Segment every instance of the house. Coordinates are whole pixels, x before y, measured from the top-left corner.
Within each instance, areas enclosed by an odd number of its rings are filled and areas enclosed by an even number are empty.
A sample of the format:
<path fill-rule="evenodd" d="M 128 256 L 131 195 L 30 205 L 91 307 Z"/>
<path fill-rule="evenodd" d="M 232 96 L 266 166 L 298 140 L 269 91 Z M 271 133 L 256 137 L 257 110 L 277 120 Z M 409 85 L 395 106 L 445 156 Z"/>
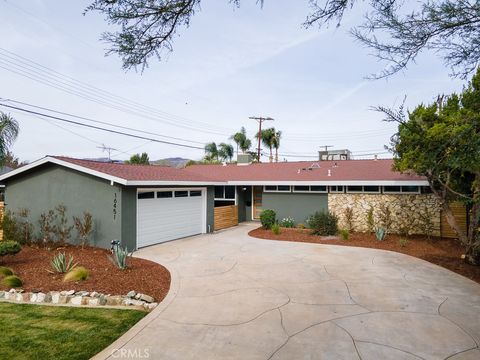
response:
<path fill-rule="evenodd" d="M 308 162 L 250 163 L 248 159 L 240 156 L 237 164 L 221 165 L 196 165 L 181 169 L 161 166 L 109 163 L 55 156 L 49 156 L 0 176 L 0 182 L 5 185 L 5 197 L 6 209 L 14 212 L 26 208 L 30 210 L 29 216 L 31 223 L 38 227 L 38 220 L 41 214 L 61 204 L 66 205 L 69 216 L 79 216 L 85 211 L 92 213 L 95 223 L 93 242 L 96 246 L 109 247 L 111 240 L 117 239 L 130 249 L 142 247 L 197 234 L 206 233 L 243 222 L 258 219 L 263 208 L 277 211 L 278 218 L 293 217 L 297 223 L 305 223 L 307 217 L 316 211 L 331 211 L 337 213 L 342 221 L 342 214 L 347 207 L 351 207 L 355 216 L 356 230 L 366 230 L 366 214 L 371 207 L 377 211 L 383 203 L 388 203 L 397 217 L 405 217 L 416 233 L 421 230 L 419 224 L 422 212 L 427 212 L 433 218 L 436 234 L 440 232 L 440 210 L 429 190 L 428 183 L 424 178 L 410 174 L 401 174 L 392 170 L 392 160 L 353 160 Z"/>

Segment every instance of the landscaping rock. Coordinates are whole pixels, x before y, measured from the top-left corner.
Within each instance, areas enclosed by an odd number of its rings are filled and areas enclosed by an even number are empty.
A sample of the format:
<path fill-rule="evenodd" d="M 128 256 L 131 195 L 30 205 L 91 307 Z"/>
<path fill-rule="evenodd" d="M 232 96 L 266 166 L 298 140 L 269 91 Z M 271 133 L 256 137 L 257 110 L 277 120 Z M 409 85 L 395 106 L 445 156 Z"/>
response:
<path fill-rule="evenodd" d="M 106 305 L 113 306 L 117 306 L 122 304 L 122 298 L 119 296 L 111 296 L 107 297 Z"/>
<path fill-rule="evenodd" d="M 5 298 L 5 291 L 0 291 L 0 299 Z"/>
<path fill-rule="evenodd" d="M 41 292 L 36 294 L 36 301 L 34 302 L 40 303 L 44 302 L 45 298 L 46 298 L 46 294 Z"/>
<path fill-rule="evenodd" d="M 9 293 L 16 293 L 16 289 L 12 288 L 9 290 Z"/>
<path fill-rule="evenodd" d="M 154 298 L 148 295 L 144 294 L 142 294 L 140 298 L 140 300 L 150 303 L 153 303 L 154 302 Z"/>
<path fill-rule="evenodd" d="M 63 292 L 50 292 L 51 298 L 51 302 L 54 304 L 58 304 L 60 299 L 61 293 Z"/>
<path fill-rule="evenodd" d="M 30 302 L 36 302 L 37 298 L 37 294 L 36 293 L 32 293 L 30 297 Z"/>
<path fill-rule="evenodd" d="M 82 296 L 75 296 L 70 299 L 70 303 L 73 305 L 82 305 Z"/>
<path fill-rule="evenodd" d="M 136 292 L 132 290 L 133 291 L 128 292 L 126 296 L 130 298 L 132 298 L 136 296 Z"/>
<path fill-rule="evenodd" d="M 99 305 L 100 299 L 98 298 L 89 298 L 87 304 L 90 306 L 95 306 Z"/>
<path fill-rule="evenodd" d="M 99 305 L 105 305 L 107 304 L 107 300 L 105 296 L 100 296 L 99 299 Z"/>
<path fill-rule="evenodd" d="M 147 309 L 149 311 L 153 310 L 158 304 L 159 303 L 144 303 L 144 305 L 143 305 L 145 309 Z"/>
<path fill-rule="evenodd" d="M 135 296 L 135 299 L 140 299 L 140 298 L 142 294 L 141 293 L 137 293 Z"/>
<path fill-rule="evenodd" d="M 45 296 L 43 302 L 46 303 L 51 303 L 52 299 L 52 297 L 50 293 L 49 293 L 45 294 Z"/>
<path fill-rule="evenodd" d="M 68 290 L 70 291 L 66 291 L 65 294 L 65 295 L 69 296 L 67 295 L 74 295 L 75 294 L 75 290 Z"/>
<path fill-rule="evenodd" d="M 74 294 L 77 296 L 88 296 L 89 294 L 89 292 L 85 291 L 79 291 Z"/>
<path fill-rule="evenodd" d="M 19 293 L 18 292 L 15 296 L 15 301 L 19 302 L 23 302 L 24 301 L 24 297 L 23 294 Z"/>
<path fill-rule="evenodd" d="M 90 297 L 97 298 L 95 297 L 99 297 L 100 294 L 97 292 L 94 291 L 90 293 Z"/>

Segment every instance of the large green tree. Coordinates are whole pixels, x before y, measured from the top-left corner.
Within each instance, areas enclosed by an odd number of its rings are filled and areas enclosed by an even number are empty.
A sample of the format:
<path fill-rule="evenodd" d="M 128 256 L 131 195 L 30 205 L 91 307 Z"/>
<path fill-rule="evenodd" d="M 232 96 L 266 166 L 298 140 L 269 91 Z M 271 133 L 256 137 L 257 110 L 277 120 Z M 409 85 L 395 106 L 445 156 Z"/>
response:
<path fill-rule="evenodd" d="M 399 122 L 398 133 L 392 137 L 392 148 L 395 160 L 394 165 L 396 169 L 402 172 L 413 172 L 426 177 L 435 196 L 441 205 L 450 226 L 454 229 L 465 248 L 466 258 L 469 263 L 480 265 L 480 81 L 480 67 L 472 80 L 464 89 L 460 95 L 440 96 L 437 101 L 429 105 L 420 105 L 405 117 L 403 107 L 396 111 L 380 108 L 387 116 L 387 120 Z M 450 207 L 451 200 L 460 200 L 465 202 L 470 212 L 470 220 L 468 232 L 463 231 L 456 220 Z"/>
<path fill-rule="evenodd" d="M 345 14 L 357 6 L 364 6 L 366 10 L 363 21 L 353 26 L 351 30 L 352 35 L 363 44 L 370 48 L 375 56 L 386 63 L 385 69 L 373 76 L 380 77 L 387 76 L 405 69 L 424 50 L 430 50 L 442 58 L 447 66 L 451 68 L 453 75 L 465 77 L 472 73 L 479 64 L 480 58 L 480 0 L 338 0 L 308 0 L 311 10 L 304 23 L 305 27 L 334 25 L 339 27 Z M 201 0 L 94 0 L 86 10 L 100 12 L 114 29 L 103 33 L 102 39 L 111 45 L 107 53 L 114 53 L 121 57 L 125 69 L 140 67 L 144 68 L 152 57 L 160 58 L 163 53 L 172 51 L 174 37 L 178 35 L 180 29 L 188 27 L 192 17 L 200 8 Z M 240 5 L 241 0 L 225 0 L 236 6 Z M 260 5 L 265 1 L 259 0 Z"/>
<path fill-rule="evenodd" d="M 276 133 L 275 128 L 271 127 L 273 128 L 268 128 L 261 131 L 261 133 L 257 134 L 257 139 L 259 136 L 263 145 L 269 148 L 269 162 L 273 162 L 273 148 L 275 144 L 276 138 Z"/>
<path fill-rule="evenodd" d="M 131 156 L 129 160 L 125 161 L 126 164 L 132 164 L 149 165 L 150 163 L 149 157 L 147 153 L 145 152 L 141 154 L 138 154 L 138 153 Z"/>
<path fill-rule="evenodd" d="M 17 121 L 13 117 L 6 113 L 0 112 L 0 165 L 3 166 L 5 165 L 8 159 L 9 149 L 18 136 L 19 132 L 19 126 Z"/>
<path fill-rule="evenodd" d="M 211 143 L 206 144 L 204 148 L 205 151 L 205 155 L 204 159 L 208 162 L 212 162 L 217 161 L 218 163 L 219 157 L 219 153 L 217 145 L 215 142 L 211 142 Z"/>
<path fill-rule="evenodd" d="M 247 136 L 245 127 L 241 127 L 241 130 L 230 137 L 236 144 L 237 146 L 237 155 L 239 149 L 241 150 L 244 155 L 250 148 L 251 146 L 251 141 Z"/>
<path fill-rule="evenodd" d="M 234 155 L 234 149 L 232 145 L 231 144 L 221 143 L 220 143 L 218 147 L 218 152 L 219 156 L 223 161 L 227 161 L 231 162 Z"/>

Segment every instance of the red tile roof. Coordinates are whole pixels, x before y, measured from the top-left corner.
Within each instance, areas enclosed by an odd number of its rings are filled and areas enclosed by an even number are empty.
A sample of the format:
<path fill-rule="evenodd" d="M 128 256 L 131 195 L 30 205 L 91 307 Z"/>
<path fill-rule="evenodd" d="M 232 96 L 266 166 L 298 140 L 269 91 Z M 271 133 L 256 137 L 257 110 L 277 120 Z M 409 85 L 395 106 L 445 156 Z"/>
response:
<path fill-rule="evenodd" d="M 55 156 L 54 158 L 95 171 L 99 172 L 128 181 L 182 181 L 211 183 L 212 182 L 269 182 L 326 181 L 330 182 L 351 181 L 425 181 L 423 177 L 412 174 L 400 173 L 392 170 L 393 159 L 365 160 L 320 161 L 316 162 L 309 161 L 270 163 L 256 163 L 242 166 L 234 164 L 225 165 L 194 165 L 183 169 L 154 165 L 135 165 L 103 162 L 97 161 L 76 159 L 62 156 Z"/>
<path fill-rule="evenodd" d="M 370 181 L 389 181 L 424 180 L 424 178 L 413 174 L 402 174 L 392 170 L 393 160 L 389 159 L 383 159 L 381 160 L 357 160 L 325 161 L 311 162 L 313 161 L 290 162 L 268 163 L 254 163 L 249 165 L 241 166 L 233 164 L 225 166 L 219 165 L 195 165 L 187 167 L 188 171 L 198 174 L 206 174 L 219 180 L 228 181 Z"/>
<path fill-rule="evenodd" d="M 95 171 L 96 171 L 129 181 L 198 181 L 213 182 L 216 180 L 204 175 L 166 166 L 125 164 L 103 162 L 99 161 L 78 159 L 60 156 L 53 156 L 54 158 Z"/>

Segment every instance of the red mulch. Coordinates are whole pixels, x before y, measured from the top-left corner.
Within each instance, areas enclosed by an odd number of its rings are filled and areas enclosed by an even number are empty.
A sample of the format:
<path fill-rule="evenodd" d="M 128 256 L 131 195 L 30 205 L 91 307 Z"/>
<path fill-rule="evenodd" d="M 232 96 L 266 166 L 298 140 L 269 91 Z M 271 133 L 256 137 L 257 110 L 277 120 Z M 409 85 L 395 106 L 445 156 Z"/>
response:
<path fill-rule="evenodd" d="M 304 229 L 298 229 L 282 228 L 280 234 L 276 235 L 270 230 L 266 230 L 261 228 L 250 231 L 249 235 L 258 238 L 274 240 L 315 243 L 348 246 L 362 247 L 388 250 L 402 253 L 422 259 L 446 268 L 473 280 L 480 283 L 480 266 L 476 266 L 465 263 L 460 257 L 464 253 L 464 249 L 457 239 L 433 238 L 429 240 L 421 236 L 413 236 L 407 237 L 408 243 L 405 247 L 399 246 L 399 240 L 403 237 L 396 235 L 388 235 L 384 241 L 377 241 L 374 234 L 360 233 L 356 233 L 350 234 L 349 240 L 343 240 L 339 238 L 327 239 L 317 235 L 312 235 L 310 230 Z"/>
<path fill-rule="evenodd" d="M 102 293 L 114 295 L 124 295 L 132 290 L 152 296 L 159 303 L 166 295 L 170 286 L 170 273 L 165 267 L 151 261 L 135 258 L 129 259 L 129 268 L 125 270 L 118 269 L 107 257 L 111 252 L 104 249 L 92 247 L 67 246 L 54 250 L 50 250 L 40 247 L 24 245 L 18 254 L 0 257 L 0 265 L 10 267 L 22 280 L 24 284 L 22 288 L 26 291 L 43 291 L 41 292 L 66 290 L 87 291 L 96 291 Z M 60 251 L 73 256 L 75 263 L 88 269 L 90 274 L 86 281 L 76 282 L 63 282 L 63 274 L 50 273 L 51 268 L 50 263 L 55 254 Z M 0 282 L 0 289 L 9 290 L 4 287 Z"/>

